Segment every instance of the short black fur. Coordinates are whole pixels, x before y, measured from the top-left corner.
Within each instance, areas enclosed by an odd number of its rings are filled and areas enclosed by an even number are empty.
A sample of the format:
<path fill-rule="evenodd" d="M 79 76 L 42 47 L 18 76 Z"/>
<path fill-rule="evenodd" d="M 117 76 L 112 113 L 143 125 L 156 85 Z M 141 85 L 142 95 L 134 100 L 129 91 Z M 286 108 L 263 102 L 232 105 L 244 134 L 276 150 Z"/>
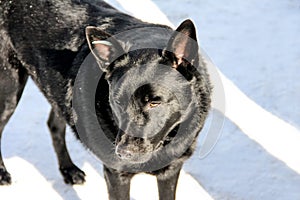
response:
<path fill-rule="evenodd" d="M 205 64 L 198 52 L 195 27 L 190 20 L 184 21 L 172 35 L 160 35 L 154 28 L 162 28 L 171 31 L 171 27 L 155 24 L 147 23 L 119 11 L 102 1 L 88 0 L 68 0 L 64 1 L 56 0 L 25 0 L 19 1 L 13 0 L 0 2 L 0 139 L 5 126 L 15 109 L 21 96 L 28 77 L 30 76 L 50 103 L 52 107 L 48 122 L 50 132 L 59 163 L 59 168 L 66 183 L 71 184 L 82 184 L 85 180 L 85 174 L 72 161 L 68 153 L 65 142 L 65 131 L 66 125 L 70 126 L 79 139 L 80 138 L 75 126 L 76 122 L 72 107 L 74 83 L 80 67 L 86 57 L 93 52 L 95 65 L 91 66 L 91 70 L 97 70 L 101 69 L 104 73 L 99 82 L 95 96 L 95 105 L 97 117 L 107 137 L 115 146 L 115 152 L 119 159 L 127 162 L 129 166 L 135 167 L 152 159 L 154 154 L 160 156 L 163 148 L 171 152 L 182 152 L 179 156 L 175 156 L 169 164 L 159 169 L 144 171 L 157 177 L 160 200 L 175 200 L 177 180 L 184 161 L 191 156 L 195 148 L 197 136 L 202 128 L 210 108 L 211 87 Z M 130 181 L 136 172 L 122 170 L 122 165 L 117 168 L 104 165 L 104 172 L 110 199 L 129 200 Z M 0 152 L 0 185 L 11 184 L 10 174 L 6 169 Z M 152 28 L 145 32 L 136 32 L 121 41 L 109 36 L 138 28 Z M 139 86 L 144 80 L 151 80 L 153 75 L 167 85 L 171 83 L 174 87 L 172 91 L 160 84 L 149 83 Z M 134 50 L 134 44 L 127 43 L 131 39 L 137 44 L 145 44 L 156 43 L 158 48 L 149 48 Z M 175 147 L 170 144 L 176 137 L 182 144 Z M 184 136 L 177 136 L 181 126 L 185 129 Z M 94 43 L 108 39 L 111 45 L 104 46 L 108 43 Z M 93 149 L 96 144 L 83 144 L 88 148 Z M 141 128 L 137 129 L 132 124 L 136 124 Z M 124 107 L 124 99 L 129 103 Z M 151 36 L 155 36 L 156 40 L 151 40 Z M 161 64 L 167 68 L 160 68 Z M 115 56 L 122 53 L 121 57 Z"/>

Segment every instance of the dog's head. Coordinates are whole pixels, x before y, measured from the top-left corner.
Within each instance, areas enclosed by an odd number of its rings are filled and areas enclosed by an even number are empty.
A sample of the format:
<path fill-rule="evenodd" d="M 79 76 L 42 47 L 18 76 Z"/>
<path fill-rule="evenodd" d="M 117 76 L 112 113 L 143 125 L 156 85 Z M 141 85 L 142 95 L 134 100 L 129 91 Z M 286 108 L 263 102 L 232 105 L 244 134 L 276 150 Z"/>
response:
<path fill-rule="evenodd" d="M 173 35 L 167 39 L 165 48 L 159 49 L 139 49 L 128 52 L 126 52 L 120 43 L 110 35 L 95 27 L 87 27 L 86 33 L 89 46 L 100 67 L 106 74 L 106 78 L 109 85 L 109 102 L 115 121 L 119 128 L 115 141 L 116 145 L 116 153 L 120 158 L 136 163 L 141 163 L 150 159 L 153 152 L 158 150 L 168 143 L 176 133 L 178 126 L 184 119 L 188 113 L 192 98 L 194 65 L 198 65 L 198 46 L 196 40 L 196 34 L 194 25 L 190 20 L 186 20 L 177 28 Z"/>

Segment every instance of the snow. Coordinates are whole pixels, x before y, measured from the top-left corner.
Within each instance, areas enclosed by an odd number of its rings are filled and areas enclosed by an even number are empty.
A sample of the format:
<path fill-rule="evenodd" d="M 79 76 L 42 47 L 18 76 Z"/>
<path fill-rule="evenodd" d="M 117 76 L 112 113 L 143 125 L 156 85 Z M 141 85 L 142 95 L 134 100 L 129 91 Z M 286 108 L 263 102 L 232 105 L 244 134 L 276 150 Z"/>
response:
<path fill-rule="evenodd" d="M 217 0 L 213 1 L 203 0 L 160 1 L 108 0 L 115 6 L 142 19 L 176 26 L 186 18 L 191 18 L 196 24 L 201 47 L 203 48 L 218 67 L 224 88 L 226 100 L 225 122 L 218 142 L 206 157 L 202 157 L 200 145 L 194 155 L 185 165 L 180 177 L 177 195 L 179 199 L 204 199 L 300 199 L 300 157 L 297 152 L 300 152 L 300 109 L 299 103 L 300 97 L 300 83 L 298 79 L 300 72 L 300 4 L 298 0 L 282 1 L 278 0 L 226 1 Z M 2 143 L 3 154 L 6 165 L 13 178 L 12 186 L 0 187 L 1 199 L 107 199 L 107 193 L 102 171 L 101 163 L 94 156 L 87 152 L 68 130 L 67 137 L 68 148 L 73 160 L 87 175 L 85 184 L 78 186 L 65 185 L 59 172 L 56 159 L 46 124 L 47 118 L 50 108 L 46 100 L 30 80 L 27 85 L 19 106 L 4 131 Z M 157 190 L 154 176 L 139 175 L 132 180 L 131 199 L 157 199 Z M 214 124 L 209 124 L 205 128 L 206 133 Z M 199 140 L 203 144 L 203 135 Z M 218 110 L 211 112 L 217 115 Z"/>

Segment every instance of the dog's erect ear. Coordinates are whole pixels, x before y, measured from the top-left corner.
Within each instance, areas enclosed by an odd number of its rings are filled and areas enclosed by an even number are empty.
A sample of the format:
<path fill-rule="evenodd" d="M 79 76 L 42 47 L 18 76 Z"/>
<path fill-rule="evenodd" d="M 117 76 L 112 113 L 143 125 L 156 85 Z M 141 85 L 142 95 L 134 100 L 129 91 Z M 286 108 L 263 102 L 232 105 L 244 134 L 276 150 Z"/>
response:
<path fill-rule="evenodd" d="M 124 54 L 124 51 L 119 42 L 109 34 L 100 29 L 96 27 L 91 26 L 87 26 L 89 27 L 86 27 L 86 36 L 88 44 L 100 67 L 104 72 L 107 72 L 108 68 L 107 68 L 110 63 L 123 54 Z"/>
<path fill-rule="evenodd" d="M 164 52 L 164 56 L 166 56 L 170 59 L 171 59 L 173 63 L 173 67 L 176 68 L 181 64 L 186 61 L 191 63 L 192 64 L 197 57 L 198 59 L 198 46 L 196 36 L 196 30 L 194 25 L 192 21 L 188 19 L 181 23 L 180 25 L 173 34 L 171 38 L 168 43 L 167 48 Z"/>

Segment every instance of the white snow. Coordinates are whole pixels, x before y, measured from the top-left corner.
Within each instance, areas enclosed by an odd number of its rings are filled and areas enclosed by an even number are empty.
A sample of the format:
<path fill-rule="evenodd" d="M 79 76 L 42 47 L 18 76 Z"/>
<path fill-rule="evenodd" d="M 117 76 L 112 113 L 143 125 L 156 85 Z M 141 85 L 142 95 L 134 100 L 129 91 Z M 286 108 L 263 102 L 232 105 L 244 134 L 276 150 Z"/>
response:
<path fill-rule="evenodd" d="M 191 18 L 196 24 L 201 45 L 219 68 L 223 83 L 226 99 L 225 121 L 221 137 L 210 154 L 202 159 L 200 145 L 194 155 L 185 165 L 180 177 L 177 195 L 178 199 L 289 199 L 287 200 L 300 199 L 300 135 L 299 131 L 300 123 L 300 84 L 299 80 L 300 68 L 300 2 L 296 0 L 281 1 L 277 0 L 228 1 L 216 0 L 212 1 L 204 0 L 159 1 L 109 0 L 112 4 L 120 9 L 144 20 L 177 26 L 184 18 Z M 87 173 L 86 182 L 83 186 L 69 186 L 64 184 L 59 171 L 46 123 L 50 107 L 45 99 L 30 80 L 27 85 L 17 110 L 4 131 L 2 143 L 3 154 L 6 165 L 13 178 L 12 186 L 0 187 L 1 199 L 90 199 L 107 199 L 107 193 L 102 171 L 101 162 L 87 152 L 68 130 L 67 141 L 70 154 L 76 164 Z M 132 200 L 157 199 L 157 190 L 154 176 L 139 175 L 133 179 L 131 194 Z M 204 132 L 211 128 L 213 122 L 205 127 Z M 203 136 L 198 140 L 203 142 Z"/>

